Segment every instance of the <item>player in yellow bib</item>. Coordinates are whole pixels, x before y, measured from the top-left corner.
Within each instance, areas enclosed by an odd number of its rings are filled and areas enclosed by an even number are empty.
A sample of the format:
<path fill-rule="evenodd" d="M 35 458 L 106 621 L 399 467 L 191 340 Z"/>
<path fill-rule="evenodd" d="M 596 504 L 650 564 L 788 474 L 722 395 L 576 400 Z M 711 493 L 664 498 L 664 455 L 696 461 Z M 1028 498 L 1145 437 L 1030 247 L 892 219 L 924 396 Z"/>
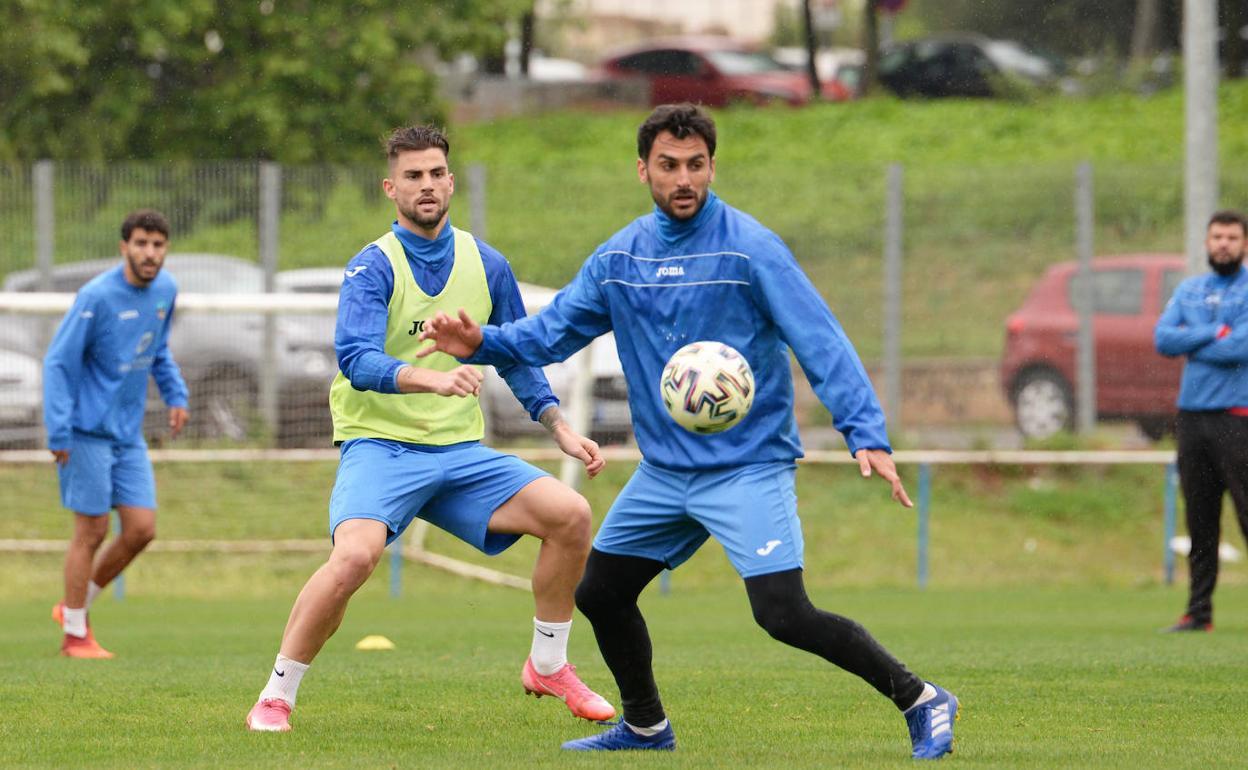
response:
<path fill-rule="evenodd" d="M 535 609 L 533 643 L 520 675 L 526 691 L 561 698 L 575 716 L 596 720 L 611 719 L 615 708 L 582 683 L 565 657 L 577 586 L 590 548 L 590 509 L 584 497 L 534 466 L 482 445 L 484 423 L 478 400 L 482 375 L 478 367 L 460 364 L 450 355 L 432 356 L 414 365 L 423 323 L 436 312 L 464 308 L 474 317 L 500 323 L 525 315 L 516 280 L 503 256 L 470 234 L 451 227 L 448 212 L 455 181 L 448 168 L 449 144 L 439 129 L 423 126 L 395 130 L 386 143 L 390 170 L 382 185 L 398 214 L 389 231 L 362 250 L 348 263 L 340 296 L 335 342 L 340 370 L 331 387 L 330 403 L 341 460 L 330 502 L 331 553 L 327 562 L 312 575 L 294 603 L 269 681 L 245 720 L 250 730 L 287 732 L 299 685 L 314 657 L 340 624 L 351 596 L 370 577 L 386 545 L 400 536 L 415 518 L 426 520 L 493 556 L 529 533 L 543 541 L 532 576 Z M 573 431 L 559 414 L 558 403 L 540 369 L 512 365 L 498 370 L 531 416 L 546 427 L 562 451 L 581 460 L 592 479 L 605 465 L 597 444 Z"/>

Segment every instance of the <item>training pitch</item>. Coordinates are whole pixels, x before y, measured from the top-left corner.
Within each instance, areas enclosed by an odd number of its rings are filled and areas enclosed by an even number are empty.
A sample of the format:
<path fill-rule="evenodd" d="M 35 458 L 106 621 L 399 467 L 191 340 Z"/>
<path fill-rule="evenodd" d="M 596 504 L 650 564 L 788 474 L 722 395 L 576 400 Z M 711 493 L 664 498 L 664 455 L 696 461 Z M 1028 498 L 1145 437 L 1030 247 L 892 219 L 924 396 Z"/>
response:
<path fill-rule="evenodd" d="M 651 589 L 642 598 L 655 644 L 655 669 L 679 743 L 674 755 L 585 756 L 561 753 L 559 742 L 593 733 L 595 726 L 571 717 L 557 700 L 524 697 L 518 675 L 531 638 L 529 595 L 409 567 L 402 597 L 390 599 L 381 573 L 353 601 L 343 625 L 304 679 L 290 734 L 248 734 L 242 721 L 267 676 L 292 597 L 239 600 L 105 597 L 92 614 L 98 638 L 118 655 L 114 661 L 66 660 L 56 655 L 60 634 L 48 617 L 49 601 L 0 603 L 0 765 L 7 767 L 578 767 L 601 766 L 728 767 L 911 767 L 905 724 L 889 703 L 853 677 L 770 639 L 753 624 L 743 592 L 724 588 Z M 953 690 L 964 704 L 954 755 L 944 761 L 967 767 L 1221 767 L 1239 765 L 1248 751 L 1241 718 L 1244 639 L 1248 637 L 1247 588 L 1219 589 L 1220 621 L 1216 633 L 1176 636 L 1156 632 L 1182 602 L 1178 588 L 937 590 L 811 588 L 816 604 L 859 620 L 917 672 Z M 617 693 L 596 650 L 588 623 L 577 616 L 570 655 L 586 682 L 618 704 Z M 359 652 L 352 645 L 367 634 L 384 634 L 398 645 L 393 652 Z"/>

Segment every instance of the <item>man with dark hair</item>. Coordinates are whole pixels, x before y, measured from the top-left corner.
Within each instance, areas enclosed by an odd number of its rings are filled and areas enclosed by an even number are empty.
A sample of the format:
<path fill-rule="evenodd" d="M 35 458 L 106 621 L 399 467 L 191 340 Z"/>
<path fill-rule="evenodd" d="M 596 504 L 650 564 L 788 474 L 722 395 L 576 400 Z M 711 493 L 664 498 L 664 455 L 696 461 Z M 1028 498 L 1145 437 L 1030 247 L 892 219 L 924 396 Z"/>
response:
<path fill-rule="evenodd" d="M 854 621 L 813 607 L 802 581 L 803 541 L 796 509 L 795 462 L 802 452 L 794 416 L 789 354 L 792 350 L 847 442 L 863 476 L 878 475 L 890 484 L 894 501 L 912 506 L 891 459 L 882 411 L 860 361 L 834 316 L 781 240 L 755 220 L 718 199 L 710 189 L 715 170 L 713 120 L 696 106 L 669 105 L 658 107 L 639 129 L 637 172 L 656 204 L 655 210 L 616 233 L 587 260 L 574 280 L 535 316 L 499 326 L 478 327 L 468 314 L 434 316 L 423 335 L 440 351 L 473 362 L 542 364 L 562 359 L 611 329 L 629 333 L 616 335 L 642 462 L 608 513 L 597 536 L 576 596 L 620 689 L 624 718 L 609 731 L 563 744 L 569 750 L 673 749 L 676 741 L 653 678 L 650 637 L 637 603 L 640 592 L 665 568 L 677 568 L 711 535 L 720 542 L 744 583 L 756 621 L 777 640 L 816 654 L 864 679 L 906 714 L 914 758 L 938 758 L 952 750 L 956 697 L 912 674 Z M 678 427 L 666 411 L 658 387 L 665 362 L 680 347 L 699 340 L 718 340 L 733 347 L 748 359 L 756 378 L 755 404 L 737 428 L 718 434 L 695 434 Z"/>
<path fill-rule="evenodd" d="M 615 715 L 614 708 L 580 681 L 566 656 L 576 590 L 590 545 L 590 509 L 584 497 L 530 464 L 481 445 L 483 418 L 478 399 L 482 373 L 445 355 L 429 358 L 421 368 L 411 364 L 420 345 L 417 334 L 429 316 L 440 309 L 467 307 L 474 317 L 500 324 L 525 316 L 518 285 L 506 259 L 489 245 L 451 226 L 448 213 L 455 180 L 448 167 L 449 145 L 441 131 L 427 126 L 396 130 L 387 142 L 388 172 L 382 186 L 398 214 L 388 231 L 349 260 L 341 290 L 335 341 L 340 369 L 329 394 L 335 441 L 341 448 L 340 465 L 330 501 L 329 531 L 333 546 L 328 561 L 308 580 L 292 608 L 269 681 L 245 720 L 249 730 L 286 732 L 300 682 L 315 656 L 340 624 L 351 596 L 370 577 L 386 545 L 398 539 L 416 517 L 431 522 L 489 555 L 499 554 L 527 533 L 543 541 L 532 576 L 535 610 L 531 651 L 521 670 L 521 682 L 528 693 L 558 697 L 575 716 L 602 721 Z M 544 425 L 563 452 L 582 461 L 591 479 L 605 466 L 597 444 L 573 431 L 563 419 L 543 373 L 527 366 L 499 366 L 499 373 L 534 419 Z"/>
<path fill-rule="evenodd" d="M 1236 211 L 1224 210 L 1213 214 L 1207 227 L 1206 250 L 1212 272 L 1188 278 L 1178 285 L 1155 326 L 1155 347 L 1164 356 L 1186 356 L 1179 395 L 1176 426 L 1178 466 L 1186 510 L 1186 522 L 1191 542 L 1189 599 L 1185 613 L 1168 631 L 1213 631 L 1212 595 L 1216 586 L 1223 494 L 1229 491 L 1244 535 L 1248 538 L 1248 270 L 1244 269 L 1246 219 Z"/>
<path fill-rule="evenodd" d="M 103 587 L 113 580 L 153 539 L 155 532 L 155 484 L 142 429 L 149 375 L 154 378 L 169 412 L 169 429 L 175 438 L 188 419 L 186 386 L 166 346 L 176 299 L 176 282 L 166 273 L 161 272 L 168 246 L 169 225 L 161 213 L 149 209 L 132 212 L 122 223 L 120 245 L 123 263 L 84 284 L 57 331 L 44 360 L 44 417 L 50 450 L 57 464 L 63 506 L 75 512 L 74 532 L 66 555 L 64 600 L 53 607 L 52 617 L 64 630 L 61 655 L 80 658 L 110 658 L 114 656 L 97 643 L 87 620 L 88 609 Z M 121 533 L 95 558 L 108 530 L 108 512 L 115 507 L 121 523 Z"/>

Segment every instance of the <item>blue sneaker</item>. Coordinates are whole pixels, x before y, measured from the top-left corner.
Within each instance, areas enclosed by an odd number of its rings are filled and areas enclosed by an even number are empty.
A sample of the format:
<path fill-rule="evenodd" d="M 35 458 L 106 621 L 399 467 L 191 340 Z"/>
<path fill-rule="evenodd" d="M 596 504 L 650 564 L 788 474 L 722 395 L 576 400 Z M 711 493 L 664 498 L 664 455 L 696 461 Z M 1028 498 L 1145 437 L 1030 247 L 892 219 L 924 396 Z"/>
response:
<path fill-rule="evenodd" d="M 675 737 L 670 721 L 664 730 L 652 736 L 643 736 L 630 729 L 621 718 L 607 731 L 585 738 L 569 741 L 562 744 L 563 750 L 580 751 L 656 750 L 664 750 L 671 751 L 675 749 Z"/>
<path fill-rule="evenodd" d="M 920 705 L 912 707 L 904 713 L 908 726 L 913 749 L 912 759 L 938 759 L 947 753 L 952 753 L 954 740 L 953 724 L 958 718 L 959 702 L 955 696 L 937 685 L 928 682 L 936 691 L 936 697 Z"/>

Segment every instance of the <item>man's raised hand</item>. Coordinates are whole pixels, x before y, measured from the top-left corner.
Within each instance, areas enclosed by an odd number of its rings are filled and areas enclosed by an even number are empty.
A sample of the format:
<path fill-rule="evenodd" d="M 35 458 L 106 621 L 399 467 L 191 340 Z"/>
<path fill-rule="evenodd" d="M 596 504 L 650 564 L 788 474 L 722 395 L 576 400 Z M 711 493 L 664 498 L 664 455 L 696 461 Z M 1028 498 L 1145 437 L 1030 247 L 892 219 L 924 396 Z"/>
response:
<path fill-rule="evenodd" d="M 415 356 L 422 358 L 439 351 L 460 359 L 472 356 L 480 346 L 483 338 L 481 327 L 461 308 L 456 319 L 443 312 L 439 311 L 425 323 L 424 330 L 419 337 L 420 341 L 430 340 L 433 344 L 418 351 Z"/>

